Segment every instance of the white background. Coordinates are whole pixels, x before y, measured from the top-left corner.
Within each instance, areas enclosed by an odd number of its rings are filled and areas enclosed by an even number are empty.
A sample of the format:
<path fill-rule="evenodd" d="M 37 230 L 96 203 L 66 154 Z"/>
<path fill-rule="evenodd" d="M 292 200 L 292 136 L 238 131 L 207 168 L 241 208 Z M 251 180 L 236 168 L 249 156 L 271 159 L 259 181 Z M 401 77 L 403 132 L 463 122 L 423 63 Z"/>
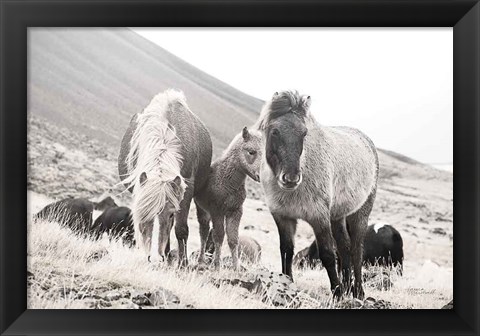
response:
<path fill-rule="evenodd" d="M 295 89 L 312 96 L 312 111 L 320 123 L 327 125 L 345 125 L 357 127 L 369 135 L 378 147 L 395 151 L 426 163 L 437 164 L 451 163 L 453 159 L 453 34 L 452 28 L 427 28 L 363 29 L 355 28 L 273 29 L 139 28 L 134 31 L 202 70 L 248 94 L 266 100 L 276 91 L 284 89 Z"/>

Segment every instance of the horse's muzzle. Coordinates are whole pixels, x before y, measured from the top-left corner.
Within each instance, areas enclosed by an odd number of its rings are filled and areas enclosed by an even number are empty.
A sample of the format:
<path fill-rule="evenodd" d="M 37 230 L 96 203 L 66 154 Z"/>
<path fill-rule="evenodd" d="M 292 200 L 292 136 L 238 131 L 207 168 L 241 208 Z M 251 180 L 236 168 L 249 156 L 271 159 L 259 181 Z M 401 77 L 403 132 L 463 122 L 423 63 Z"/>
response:
<path fill-rule="evenodd" d="M 293 190 L 297 188 L 300 184 L 302 181 L 302 174 L 300 173 L 296 174 L 292 174 L 282 173 L 279 180 L 278 181 L 279 186 L 284 190 Z"/>

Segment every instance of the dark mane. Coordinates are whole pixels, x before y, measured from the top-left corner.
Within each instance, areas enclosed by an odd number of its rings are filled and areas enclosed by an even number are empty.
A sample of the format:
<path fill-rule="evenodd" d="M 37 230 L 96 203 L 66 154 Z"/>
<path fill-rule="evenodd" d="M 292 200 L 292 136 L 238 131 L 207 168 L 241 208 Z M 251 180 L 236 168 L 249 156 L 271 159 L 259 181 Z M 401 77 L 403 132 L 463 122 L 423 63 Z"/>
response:
<path fill-rule="evenodd" d="M 288 113 L 292 113 L 304 120 L 308 113 L 310 105 L 310 96 L 300 95 L 298 91 L 292 91 L 281 91 L 274 94 L 270 101 L 267 101 L 256 124 L 259 130 L 264 129 L 268 125 L 270 121 L 283 116 Z"/>

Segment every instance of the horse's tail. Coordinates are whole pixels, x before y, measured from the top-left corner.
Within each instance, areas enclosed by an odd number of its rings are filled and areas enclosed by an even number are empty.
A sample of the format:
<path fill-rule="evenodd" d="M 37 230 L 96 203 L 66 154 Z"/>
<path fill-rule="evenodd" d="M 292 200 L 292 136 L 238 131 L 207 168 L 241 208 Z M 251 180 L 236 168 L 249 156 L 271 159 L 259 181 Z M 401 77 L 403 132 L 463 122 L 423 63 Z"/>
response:
<path fill-rule="evenodd" d="M 185 183 L 180 174 L 182 162 L 181 149 L 182 145 L 174 130 L 170 125 L 168 119 L 168 110 L 176 104 L 180 104 L 187 108 L 185 97 L 181 91 L 168 90 L 155 96 L 146 108 L 136 116 L 136 127 L 130 141 L 130 148 L 126 158 L 129 176 L 122 182 L 129 188 L 133 188 L 133 202 L 132 211 L 134 223 L 152 220 L 157 213 L 163 210 L 167 200 L 171 201 L 177 209 L 184 194 L 179 198 L 174 186 L 170 183 L 176 176 L 180 176 L 183 189 L 185 191 Z"/>

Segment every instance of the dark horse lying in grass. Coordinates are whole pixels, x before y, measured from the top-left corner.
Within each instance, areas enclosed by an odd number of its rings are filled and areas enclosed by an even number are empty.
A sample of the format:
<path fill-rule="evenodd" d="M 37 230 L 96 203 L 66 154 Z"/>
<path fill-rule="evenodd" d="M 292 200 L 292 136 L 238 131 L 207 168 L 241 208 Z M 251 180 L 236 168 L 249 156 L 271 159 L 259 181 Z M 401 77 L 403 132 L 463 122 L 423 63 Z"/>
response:
<path fill-rule="evenodd" d="M 304 220 L 312 226 L 315 236 L 320 258 L 327 271 L 330 281 L 331 289 L 337 298 L 351 289 L 351 265 L 353 264 L 355 279 L 353 290 L 354 297 L 363 298 L 364 294 L 362 283 L 362 247 L 368 220 L 376 194 L 379 164 L 375 146 L 369 138 L 356 129 L 345 127 L 326 127 L 319 124 L 310 113 L 310 96 L 302 96 L 297 92 L 286 91 L 274 94 L 272 99 L 266 103 L 257 122 L 258 129 L 263 132 L 263 140 L 265 147 L 260 176 L 267 203 L 278 228 L 280 239 L 280 248 L 283 273 L 292 276 L 292 261 L 294 249 L 294 238 L 298 219 Z M 337 244 L 342 280 L 341 284 L 337 273 L 334 238 Z"/>
<path fill-rule="evenodd" d="M 135 244 L 134 239 L 134 230 L 131 210 L 127 207 L 120 206 L 122 207 L 115 206 L 107 209 L 93 222 L 93 229 L 97 234 L 97 238 L 99 238 L 105 233 L 111 238 L 118 238 L 122 239 L 123 243 L 130 246 Z"/>
<path fill-rule="evenodd" d="M 375 224 L 368 227 L 364 242 L 364 246 L 363 261 L 365 266 L 376 265 L 383 266 L 389 268 L 396 267 L 401 275 L 403 272 L 403 241 L 401 235 L 395 228 L 390 225 Z M 314 241 L 310 246 L 297 253 L 294 261 L 300 268 L 307 267 L 314 268 L 320 261 L 316 242 Z"/>
<path fill-rule="evenodd" d="M 74 232 L 94 237 L 98 237 L 98 232 L 93 224 L 93 216 L 94 210 L 100 212 L 117 206 L 113 199 L 111 197 L 107 197 L 100 202 L 96 203 L 84 198 L 71 198 L 65 199 L 49 204 L 36 214 L 34 216 L 34 220 L 38 220 L 57 221 L 63 226 L 70 228 Z"/>

